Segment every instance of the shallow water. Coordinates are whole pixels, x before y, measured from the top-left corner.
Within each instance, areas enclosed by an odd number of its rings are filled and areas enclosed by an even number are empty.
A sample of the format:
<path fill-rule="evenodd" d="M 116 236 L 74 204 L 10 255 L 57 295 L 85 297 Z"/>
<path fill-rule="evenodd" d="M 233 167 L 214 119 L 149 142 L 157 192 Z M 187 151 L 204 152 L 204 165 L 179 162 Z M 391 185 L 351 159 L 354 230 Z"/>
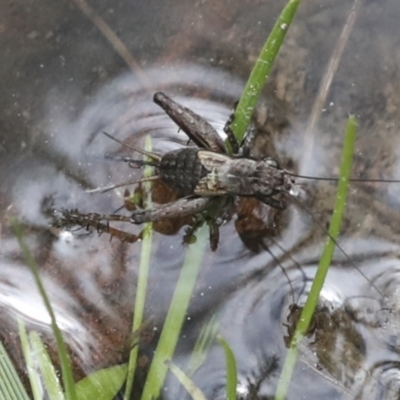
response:
<path fill-rule="evenodd" d="M 85 190 L 141 176 L 141 171 L 132 170 L 125 164 L 104 160 L 104 155 L 120 151 L 119 146 L 100 133 L 106 131 L 121 139 L 130 138 L 140 146 L 145 135 L 152 134 L 154 151 L 165 152 L 186 144 L 186 138 L 152 101 L 152 94 L 160 89 L 208 119 L 221 131 L 243 86 L 245 77 L 281 6 L 278 1 L 184 5 L 180 2 L 148 2 L 140 7 L 122 2 L 96 4 L 96 11 L 114 28 L 142 67 L 145 80 L 129 72 L 113 48 L 74 4 L 66 2 L 60 10 L 43 0 L 44 14 L 26 5 L 14 5 L 8 9 L 1 47 L 8 55 L 0 73 L 5 84 L 0 100 L 2 108 L 0 199 L 1 245 L 0 304 L 2 311 L 1 337 L 11 350 L 17 348 L 15 316 L 19 315 L 48 338 L 49 321 L 5 216 L 16 215 L 25 223 L 25 238 L 37 260 L 61 326 L 74 353 L 78 376 L 126 360 L 141 243 L 129 244 L 82 230 L 67 233 L 51 227 L 46 209 L 78 208 L 84 212 L 110 213 L 123 204 L 123 188 L 108 193 L 87 194 Z M 258 114 L 258 122 L 272 130 L 272 136 L 260 137 L 257 152 L 277 156 L 283 165 L 311 175 L 330 176 L 337 174 L 344 127 L 348 113 L 355 113 L 360 123 L 353 176 L 394 179 L 400 177 L 397 137 L 400 126 L 398 84 L 399 65 L 397 18 L 400 13 L 396 0 L 363 4 L 315 133 L 312 153 L 304 153 L 303 138 L 319 82 L 350 7 L 351 2 L 304 2 L 282 50 Z M 340 243 L 346 253 L 367 278 L 338 250 L 321 296 L 319 313 L 309 336 L 304 341 L 287 398 L 362 398 L 398 399 L 400 358 L 397 346 L 399 326 L 399 184 L 353 184 Z M 216 313 L 221 333 L 233 348 L 238 364 L 241 398 L 269 398 L 273 395 L 286 352 L 285 339 L 290 330 L 290 305 L 303 306 L 327 235 L 304 209 L 292 204 L 283 212 L 243 205 L 242 214 L 222 227 L 220 244 L 216 253 L 206 253 L 175 362 L 185 367 L 200 327 Z M 154 233 L 147 312 L 160 328 L 186 251 L 182 241 L 185 227 L 172 226 L 166 234 Z M 221 349 L 217 343 L 193 378 L 209 399 L 224 399 L 225 367 Z M 323 225 L 328 223 L 333 205 L 335 185 L 298 179 L 300 199 Z M 243 226 L 255 227 L 254 213 L 272 224 L 261 236 L 269 251 L 256 244 L 253 232 L 243 234 Z M 186 397 L 174 378 L 169 376 L 163 397 L 173 399 Z M 137 234 L 142 227 L 129 226 L 130 231 Z M 15 362 L 23 369 L 23 361 L 15 355 Z M 151 353 L 153 341 L 143 351 Z M 266 104 L 272 111 L 265 119 Z"/>

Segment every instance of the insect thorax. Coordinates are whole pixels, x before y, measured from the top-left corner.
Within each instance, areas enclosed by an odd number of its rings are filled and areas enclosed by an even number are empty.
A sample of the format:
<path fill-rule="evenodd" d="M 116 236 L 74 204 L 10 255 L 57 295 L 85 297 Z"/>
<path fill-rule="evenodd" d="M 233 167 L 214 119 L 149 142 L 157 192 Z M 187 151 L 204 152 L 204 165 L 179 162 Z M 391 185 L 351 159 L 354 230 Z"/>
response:
<path fill-rule="evenodd" d="M 263 197 L 272 195 L 278 191 L 287 191 L 288 187 L 284 171 L 278 167 L 272 166 L 268 160 L 255 160 L 247 158 L 236 158 L 216 153 L 200 150 L 197 157 L 209 173 L 198 182 L 195 192 L 200 195 L 216 195 L 231 194 L 231 195 Z"/>
<path fill-rule="evenodd" d="M 198 155 L 199 149 L 189 147 L 166 153 L 161 159 L 159 167 L 159 172 L 160 178 L 172 188 L 176 190 L 181 194 L 185 196 L 193 194 L 194 190 L 201 178 L 203 178 L 207 173 L 207 171 L 199 160 Z"/>

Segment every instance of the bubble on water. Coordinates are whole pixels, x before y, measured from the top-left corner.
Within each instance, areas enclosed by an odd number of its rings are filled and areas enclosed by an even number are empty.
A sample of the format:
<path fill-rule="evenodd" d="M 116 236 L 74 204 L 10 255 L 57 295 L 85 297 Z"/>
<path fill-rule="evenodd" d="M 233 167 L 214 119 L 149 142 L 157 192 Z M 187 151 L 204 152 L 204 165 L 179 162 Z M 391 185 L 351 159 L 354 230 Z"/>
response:
<path fill-rule="evenodd" d="M 246 397 L 249 393 L 248 385 L 247 382 L 238 382 L 236 390 L 237 396 L 240 398 L 246 398 Z"/>
<path fill-rule="evenodd" d="M 59 234 L 59 238 L 60 242 L 63 242 L 68 244 L 72 243 L 73 239 L 74 238 L 72 233 L 68 231 L 63 231 Z"/>
<path fill-rule="evenodd" d="M 292 186 L 289 191 L 289 194 L 294 197 L 298 197 L 300 192 L 299 187 L 295 186 Z"/>

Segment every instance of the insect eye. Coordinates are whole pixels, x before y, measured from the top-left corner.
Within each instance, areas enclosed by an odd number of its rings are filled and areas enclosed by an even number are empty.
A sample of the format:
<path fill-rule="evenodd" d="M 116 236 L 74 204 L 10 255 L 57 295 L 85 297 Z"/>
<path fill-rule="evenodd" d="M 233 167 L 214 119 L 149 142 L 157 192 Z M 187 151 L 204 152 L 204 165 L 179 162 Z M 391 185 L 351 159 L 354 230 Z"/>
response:
<path fill-rule="evenodd" d="M 268 165 L 277 169 L 280 169 L 279 163 L 274 159 L 272 158 L 266 158 L 265 161 Z"/>

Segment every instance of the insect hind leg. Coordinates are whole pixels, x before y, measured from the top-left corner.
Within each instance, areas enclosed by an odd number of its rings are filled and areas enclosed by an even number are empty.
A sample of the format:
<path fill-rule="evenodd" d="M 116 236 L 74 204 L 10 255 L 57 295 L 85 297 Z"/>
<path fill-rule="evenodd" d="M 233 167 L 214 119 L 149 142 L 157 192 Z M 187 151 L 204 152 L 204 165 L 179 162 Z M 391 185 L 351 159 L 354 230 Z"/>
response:
<path fill-rule="evenodd" d="M 116 237 L 123 242 L 134 243 L 142 237 L 142 232 L 137 235 L 114 228 L 109 225 L 109 217 L 122 217 L 120 216 L 110 216 L 93 213 L 85 214 L 86 213 L 81 213 L 77 210 L 63 210 L 60 216 L 56 216 L 54 224 L 56 227 L 66 228 L 74 226 L 79 226 L 87 231 L 96 230 L 100 234 L 105 232 L 109 234 L 111 238 Z M 104 224 L 102 220 L 107 220 Z"/>
<path fill-rule="evenodd" d="M 226 150 L 224 142 L 212 125 L 198 114 L 174 101 L 162 92 L 156 92 L 153 99 L 155 103 L 161 107 L 167 114 L 186 134 L 198 147 L 221 153 L 226 153 Z"/>
<path fill-rule="evenodd" d="M 174 202 L 165 204 L 156 208 L 133 211 L 129 221 L 135 224 L 140 224 L 146 222 L 153 222 L 178 217 L 191 216 L 206 209 L 211 201 L 209 197 L 201 197 L 191 198 L 185 197 Z"/>

